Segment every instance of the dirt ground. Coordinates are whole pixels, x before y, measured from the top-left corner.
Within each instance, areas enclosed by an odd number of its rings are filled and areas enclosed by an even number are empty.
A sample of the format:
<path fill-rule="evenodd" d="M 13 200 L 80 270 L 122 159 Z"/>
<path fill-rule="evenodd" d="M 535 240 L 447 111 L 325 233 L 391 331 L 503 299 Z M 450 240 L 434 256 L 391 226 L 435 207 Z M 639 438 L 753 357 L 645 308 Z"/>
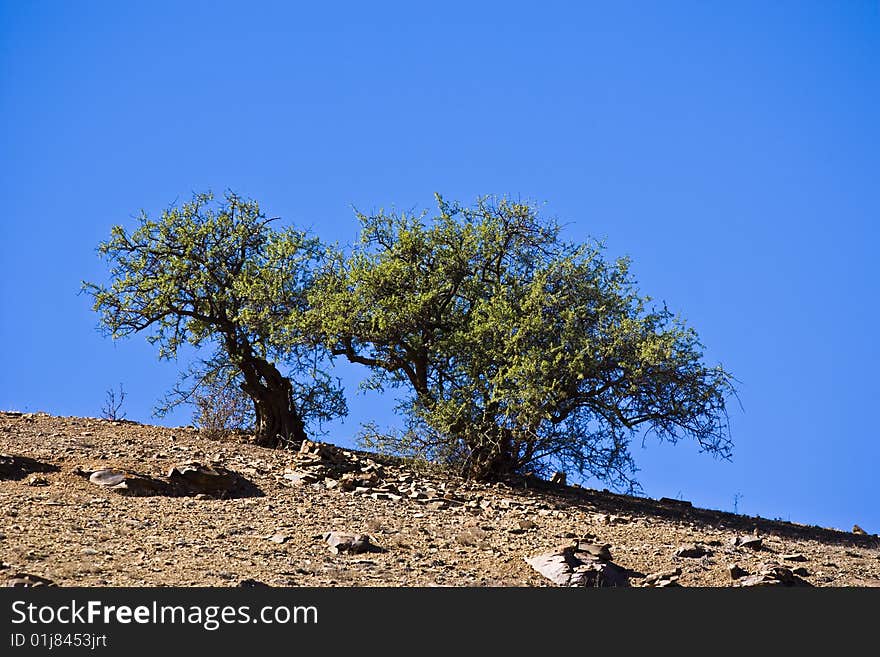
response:
<path fill-rule="evenodd" d="M 272 586 L 554 586 L 523 560 L 580 539 L 609 546 L 613 562 L 628 572 L 632 586 L 644 585 L 649 574 L 679 569 L 681 586 L 734 586 L 729 566 L 736 564 L 748 574 L 760 571 L 763 564 L 780 563 L 798 571 L 800 581 L 816 586 L 880 586 L 880 537 L 694 508 L 673 500 L 659 501 L 561 485 L 478 484 L 411 471 L 399 462 L 372 455 L 314 444 L 311 453 L 264 449 L 240 442 L 207 440 L 191 429 L 158 427 L 97 419 L 0 412 L 0 583 L 22 572 L 45 578 L 61 586 L 234 586 L 256 582 Z M 112 468 L 164 483 L 172 466 L 193 461 L 236 476 L 236 487 L 220 494 L 181 493 L 172 489 L 144 494 L 115 490 L 90 482 L 89 473 Z M 332 552 L 325 539 L 326 532 L 367 534 L 374 549 L 356 554 Z M 700 557 L 675 556 L 679 548 L 696 543 Z"/>

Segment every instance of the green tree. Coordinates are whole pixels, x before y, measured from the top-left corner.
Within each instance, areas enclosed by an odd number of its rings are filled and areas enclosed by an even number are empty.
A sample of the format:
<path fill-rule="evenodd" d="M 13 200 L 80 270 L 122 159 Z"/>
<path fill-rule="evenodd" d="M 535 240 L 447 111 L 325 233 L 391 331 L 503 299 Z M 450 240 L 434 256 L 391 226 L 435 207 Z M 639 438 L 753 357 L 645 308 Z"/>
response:
<path fill-rule="evenodd" d="M 543 220 L 534 206 L 505 199 L 482 198 L 472 208 L 450 203 L 437 196 L 437 215 L 397 213 L 357 214 L 362 226 L 361 239 L 347 258 L 339 254 L 313 288 L 314 301 L 305 315 L 309 332 L 319 337 L 331 352 L 373 370 L 367 385 L 379 389 L 400 386 L 409 391 L 401 405 L 409 420 L 406 430 L 393 436 L 372 435 L 373 444 L 447 463 L 474 477 L 489 477 L 553 467 L 598 477 L 620 488 L 633 485 L 635 468 L 629 447 L 634 437 L 647 431 L 672 442 L 690 436 L 706 451 L 725 458 L 731 454 L 725 399 L 734 392 L 730 375 L 721 368 L 704 366 L 698 336 L 663 307 L 657 309 L 637 293 L 626 258 L 607 263 L 598 244 L 572 244 L 562 241 L 557 223 Z"/>
<path fill-rule="evenodd" d="M 182 344 L 211 348 L 212 353 L 184 377 L 187 387 L 178 387 L 161 411 L 192 398 L 193 393 L 218 378 L 235 381 L 253 402 L 255 431 L 258 444 L 274 447 L 303 441 L 310 422 L 325 420 L 346 412 L 341 391 L 323 368 L 325 352 L 291 328 L 296 323 L 289 321 L 304 313 L 314 272 L 324 260 L 326 250 L 317 239 L 292 228 L 274 229 L 257 203 L 228 192 L 222 201 L 215 201 L 211 193 L 196 194 L 190 202 L 165 210 L 157 221 L 141 213 L 136 229 L 129 233 L 120 225 L 113 226 L 110 239 L 97 247 L 100 253 L 111 265 L 109 286 L 84 281 L 83 289 L 92 295 L 102 326 L 114 339 L 146 331 L 149 342 L 158 346 L 160 359 L 175 359 Z M 278 367 L 289 368 L 287 376 Z"/>

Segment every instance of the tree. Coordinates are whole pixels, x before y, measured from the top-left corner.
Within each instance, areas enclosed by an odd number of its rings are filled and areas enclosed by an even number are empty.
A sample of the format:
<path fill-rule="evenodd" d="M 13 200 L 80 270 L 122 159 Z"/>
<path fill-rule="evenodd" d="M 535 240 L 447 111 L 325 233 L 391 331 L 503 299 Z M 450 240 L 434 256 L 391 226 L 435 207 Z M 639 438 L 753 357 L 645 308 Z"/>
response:
<path fill-rule="evenodd" d="M 94 297 L 94 309 L 100 313 L 101 324 L 114 339 L 146 331 L 149 342 L 158 346 L 160 359 L 175 359 L 182 344 L 210 347 L 214 352 L 187 375 L 194 383 L 173 393 L 170 405 L 189 400 L 199 388 L 221 377 L 235 381 L 253 402 L 257 444 L 276 447 L 305 440 L 308 423 L 345 413 L 345 404 L 340 391 L 323 368 L 325 352 L 292 329 L 291 319 L 304 312 L 314 272 L 324 260 L 325 249 L 317 239 L 292 228 L 274 229 L 255 201 L 246 200 L 229 191 L 222 202 L 215 202 L 212 193 L 197 194 L 187 203 L 163 211 L 159 220 L 152 220 L 142 211 L 137 228 L 130 234 L 120 225 L 112 227 L 111 238 L 97 248 L 112 265 L 110 286 L 84 282 L 82 287 Z M 285 376 L 278 368 L 287 364 L 291 372 Z"/>
<path fill-rule="evenodd" d="M 633 437 L 646 430 L 672 442 L 690 436 L 706 451 L 725 458 L 732 452 L 726 417 L 726 397 L 734 392 L 730 375 L 721 368 L 704 366 L 698 336 L 663 307 L 655 308 L 637 294 L 627 259 L 606 262 L 601 245 L 564 243 L 557 223 L 543 220 L 532 205 L 483 197 L 471 208 L 447 202 L 437 195 L 437 216 L 389 213 L 357 214 L 362 226 L 361 240 L 347 258 L 339 254 L 309 293 L 317 300 L 305 314 L 309 329 L 334 353 L 372 369 L 367 385 L 380 389 L 402 386 L 409 391 L 401 406 L 409 420 L 405 432 L 378 441 L 398 452 L 409 452 L 447 463 L 472 476 L 484 478 L 553 467 L 603 479 L 620 488 L 633 485 L 635 469 L 629 448 Z"/>

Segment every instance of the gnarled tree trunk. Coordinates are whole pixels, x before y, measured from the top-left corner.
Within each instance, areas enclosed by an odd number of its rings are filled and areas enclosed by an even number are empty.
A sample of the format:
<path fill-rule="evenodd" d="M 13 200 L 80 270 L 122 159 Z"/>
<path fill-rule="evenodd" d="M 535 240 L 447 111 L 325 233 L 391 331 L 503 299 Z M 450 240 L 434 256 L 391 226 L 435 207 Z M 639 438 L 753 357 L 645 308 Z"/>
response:
<path fill-rule="evenodd" d="M 303 419 L 293 403 L 290 381 L 280 373 L 274 365 L 260 358 L 251 357 L 241 365 L 245 380 L 242 384 L 242 390 L 253 400 L 256 420 L 256 444 L 267 447 L 298 447 L 307 437 Z"/>

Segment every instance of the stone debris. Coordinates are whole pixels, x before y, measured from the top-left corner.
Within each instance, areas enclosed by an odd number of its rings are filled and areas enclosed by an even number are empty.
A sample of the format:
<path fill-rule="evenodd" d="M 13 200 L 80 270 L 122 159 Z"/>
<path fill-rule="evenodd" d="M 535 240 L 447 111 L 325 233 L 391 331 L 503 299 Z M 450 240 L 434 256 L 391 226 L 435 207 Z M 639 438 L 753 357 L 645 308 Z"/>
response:
<path fill-rule="evenodd" d="M 743 577 L 737 580 L 734 586 L 748 587 L 761 586 L 810 586 L 810 584 L 798 576 L 789 568 L 780 564 L 772 563 L 760 565 L 757 574 Z"/>
<path fill-rule="evenodd" d="M 582 542 L 571 545 L 563 546 L 554 551 L 525 558 L 526 562 L 539 573 L 559 586 L 576 587 L 629 587 L 629 577 L 626 571 L 612 562 L 610 552 L 607 545 L 598 545 Z"/>
<path fill-rule="evenodd" d="M 682 558 L 701 558 L 710 555 L 710 551 L 700 544 L 688 544 L 680 546 L 675 552 L 674 556 Z"/>
<path fill-rule="evenodd" d="M 681 586 L 679 580 L 682 573 L 681 568 L 677 568 L 673 570 L 659 572 L 646 576 L 641 586 L 646 587 L 656 587 L 656 588 Z"/>
<path fill-rule="evenodd" d="M 859 525 L 855 524 L 852 529 L 852 533 L 854 534 L 861 535 L 867 535 L 867 532 L 862 528 Z"/>
<path fill-rule="evenodd" d="M 642 587 L 691 586 L 786 586 L 806 580 L 818 586 L 866 586 L 879 576 L 880 550 L 870 536 L 846 535 L 836 530 L 690 508 L 683 500 L 653 500 L 559 487 L 555 492 L 516 477 L 493 483 L 471 481 L 386 456 L 309 441 L 299 450 L 264 450 L 247 443 L 209 441 L 192 430 L 146 427 L 134 431 L 89 419 L 36 417 L 32 422 L 0 418 L 1 449 L 28 457 L 0 455 L 0 558 L 0 586 L 12 578 L 17 586 L 46 583 L 18 576 L 42 563 L 73 564 L 42 572 L 62 585 L 249 585 L 245 577 L 274 586 L 535 586 L 588 586 L 629 585 Z M 119 499 L 143 482 L 145 493 L 157 490 L 174 499 Z M 216 494 L 203 493 L 189 481 L 202 474 Z M 213 485 L 227 473 L 236 488 L 232 495 Z M 605 538 L 614 542 L 615 564 Z M 49 481 L 49 488 L 27 486 Z M 554 551 L 555 539 L 567 546 Z"/>
<path fill-rule="evenodd" d="M 29 476 L 26 482 L 28 486 L 35 487 L 42 487 L 49 486 L 50 484 L 49 480 L 44 477 L 34 474 Z"/>
<path fill-rule="evenodd" d="M 4 586 L 7 587 L 36 587 L 45 586 L 49 587 L 56 586 L 51 580 L 38 576 L 26 573 L 17 573 L 6 579 Z"/>
<path fill-rule="evenodd" d="M 443 481 L 433 482 L 427 478 L 418 478 L 402 467 L 386 465 L 366 456 L 328 444 L 305 440 L 295 458 L 296 464 L 283 470 L 278 482 L 285 486 L 316 485 L 350 494 L 368 496 L 375 500 L 398 503 L 410 500 L 436 511 L 454 507 L 463 507 L 469 509 L 480 509 L 479 500 L 470 500 L 459 494 L 452 483 Z M 503 499 L 500 503 L 504 509 L 522 505 L 518 502 L 509 501 L 506 507 Z"/>
<path fill-rule="evenodd" d="M 354 554 L 370 551 L 376 546 L 371 545 L 369 536 L 365 534 L 348 534 L 332 531 L 326 533 L 322 536 L 323 540 L 329 545 L 331 551 L 335 554 L 344 552 Z"/>
<path fill-rule="evenodd" d="M 593 516 L 593 520 L 595 523 L 608 525 L 623 524 L 627 524 L 631 522 L 631 518 L 623 516 L 608 514 L 597 514 Z"/>

